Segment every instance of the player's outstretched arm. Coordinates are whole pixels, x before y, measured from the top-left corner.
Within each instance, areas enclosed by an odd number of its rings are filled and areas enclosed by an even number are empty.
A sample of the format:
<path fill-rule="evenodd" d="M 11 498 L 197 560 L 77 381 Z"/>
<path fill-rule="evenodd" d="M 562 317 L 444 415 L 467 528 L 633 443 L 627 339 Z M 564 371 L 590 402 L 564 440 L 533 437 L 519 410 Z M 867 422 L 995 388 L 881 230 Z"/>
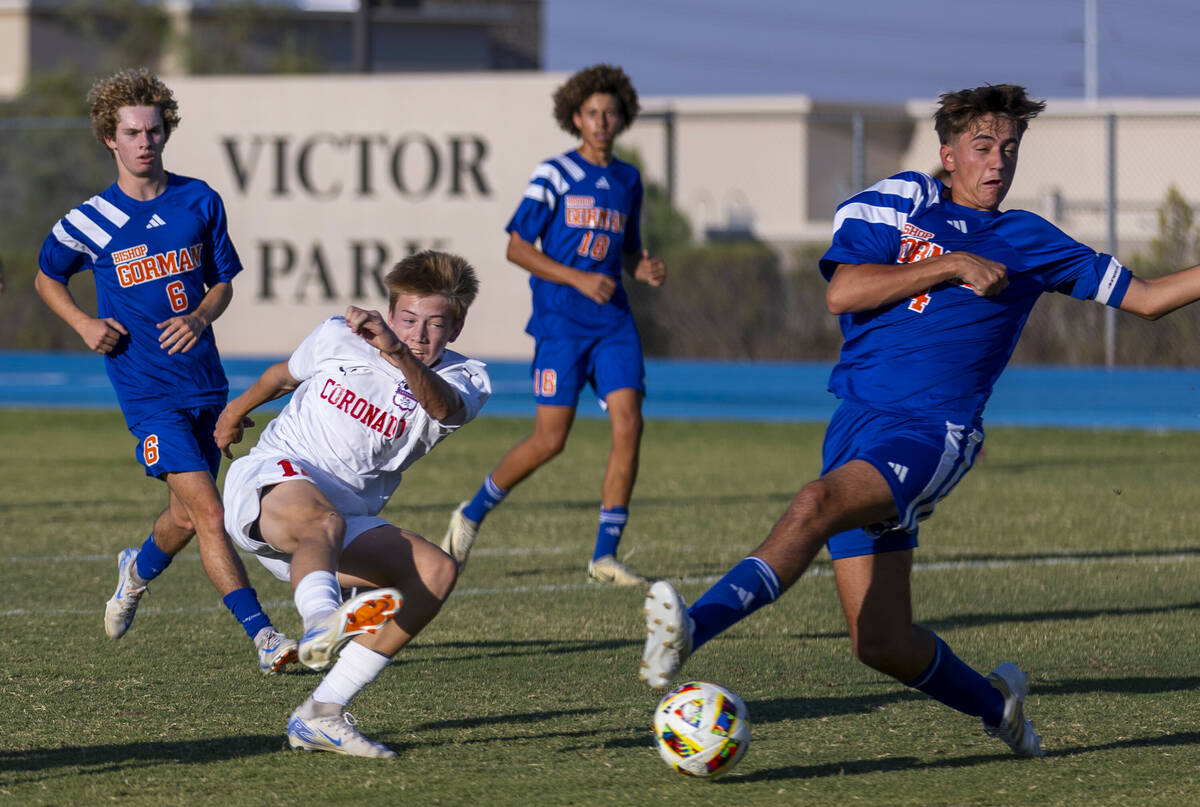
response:
<path fill-rule="evenodd" d="M 56 280 L 39 271 L 35 279 L 35 288 L 41 298 L 54 313 L 76 331 L 90 350 L 102 354 L 108 353 L 116 347 L 122 336 L 128 335 L 127 329 L 119 322 L 112 318 L 98 318 L 90 316 L 77 305 L 66 284 Z"/>
<path fill-rule="evenodd" d="M 210 288 L 195 309 L 185 314 L 157 323 L 157 327 L 161 332 L 159 338 L 160 348 L 167 350 L 171 354 L 188 351 L 198 343 L 201 336 L 211 323 L 225 311 L 232 297 L 232 284 L 227 281 L 217 283 Z"/>
<path fill-rule="evenodd" d="M 286 360 L 269 366 L 250 387 L 227 404 L 219 415 L 214 431 L 214 438 L 218 447 L 227 458 L 233 459 L 231 445 L 242 440 L 245 428 L 255 423 L 248 417 L 249 413 L 262 404 L 280 397 L 297 388 L 300 382 L 291 375 Z"/>
<path fill-rule="evenodd" d="M 410 393 L 434 420 L 444 421 L 459 412 L 463 405 L 460 395 L 449 383 L 419 360 L 388 326 L 379 312 L 349 306 L 345 314 L 347 325 L 357 334 L 380 351 L 381 357 L 402 371 L 409 386 Z"/>
<path fill-rule="evenodd" d="M 994 296 L 1008 286 L 1007 270 L 1004 265 L 968 252 L 953 252 L 907 264 L 842 264 L 835 270 L 827 289 L 827 307 L 834 315 L 873 310 L 897 301 L 920 294 L 941 283 L 957 280 L 970 285 L 978 296 Z"/>
<path fill-rule="evenodd" d="M 637 280 L 654 287 L 658 287 L 664 284 L 667 278 L 667 266 L 661 258 L 653 258 L 646 249 L 639 252 L 629 252 L 623 253 L 623 269 Z"/>
<path fill-rule="evenodd" d="M 602 273 L 582 271 L 557 262 L 533 245 L 522 238 L 514 231 L 510 233 L 510 241 L 506 251 L 507 259 L 539 278 L 571 287 L 598 304 L 606 304 L 616 290 L 616 281 Z"/>
<path fill-rule="evenodd" d="M 1135 276 L 1131 278 L 1130 285 L 1119 307 L 1123 310 L 1148 320 L 1155 320 L 1177 309 L 1200 299 L 1200 266 L 1194 266 L 1170 274 L 1154 278 L 1144 279 Z"/>

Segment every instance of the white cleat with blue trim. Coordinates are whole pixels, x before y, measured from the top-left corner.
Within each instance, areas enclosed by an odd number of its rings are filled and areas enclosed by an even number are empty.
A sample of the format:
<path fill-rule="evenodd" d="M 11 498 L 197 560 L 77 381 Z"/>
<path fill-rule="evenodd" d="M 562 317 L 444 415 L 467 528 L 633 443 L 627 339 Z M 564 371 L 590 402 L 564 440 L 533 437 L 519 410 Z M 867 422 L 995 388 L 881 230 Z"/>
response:
<path fill-rule="evenodd" d="M 356 720 L 338 704 L 317 702 L 309 698 L 291 714 L 287 726 L 287 737 L 290 748 L 308 751 L 327 751 L 353 756 L 375 758 L 393 758 L 398 755 L 385 745 L 369 740 L 358 730 Z"/>
<path fill-rule="evenodd" d="M 118 582 L 114 595 L 107 601 L 105 612 L 105 630 L 109 638 L 114 640 L 119 639 L 127 632 L 134 618 L 141 596 L 149 590 L 144 583 L 140 585 L 135 581 L 133 575 L 138 549 L 130 547 L 121 551 L 118 556 Z"/>

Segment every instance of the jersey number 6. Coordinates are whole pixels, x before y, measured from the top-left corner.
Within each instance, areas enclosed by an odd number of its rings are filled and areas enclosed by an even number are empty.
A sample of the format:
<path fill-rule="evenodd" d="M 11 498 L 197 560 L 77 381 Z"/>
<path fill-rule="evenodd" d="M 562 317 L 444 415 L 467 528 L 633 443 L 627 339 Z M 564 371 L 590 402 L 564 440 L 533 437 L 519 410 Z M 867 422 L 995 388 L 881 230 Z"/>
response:
<path fill-rule="evenodd" d="M 185 287 L 183 283 L 179 281 L 172 281 L 166 287 L 166 289 L 172 310 L 178 313 L 186 312 L 188 305 L 188 300 Z"/>

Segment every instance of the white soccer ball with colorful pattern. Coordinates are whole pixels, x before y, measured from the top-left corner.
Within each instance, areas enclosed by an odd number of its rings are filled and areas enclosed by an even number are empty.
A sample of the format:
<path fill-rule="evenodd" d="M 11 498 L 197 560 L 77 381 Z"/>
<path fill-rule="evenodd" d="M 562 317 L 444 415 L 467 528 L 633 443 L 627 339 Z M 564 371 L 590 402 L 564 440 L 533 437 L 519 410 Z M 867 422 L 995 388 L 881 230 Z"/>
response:
<path fill-rule="evenodd" d="M 718 685 L 706 682 L 689 682 L 676 687 L 659 702 L 654 719 L 655 740 L 659 754 L 674 770 L 689 776 L 714 778 L 728 772 L 744 754 L 749 745 L 751 737 L 747 709 L 738 696 Z"/>

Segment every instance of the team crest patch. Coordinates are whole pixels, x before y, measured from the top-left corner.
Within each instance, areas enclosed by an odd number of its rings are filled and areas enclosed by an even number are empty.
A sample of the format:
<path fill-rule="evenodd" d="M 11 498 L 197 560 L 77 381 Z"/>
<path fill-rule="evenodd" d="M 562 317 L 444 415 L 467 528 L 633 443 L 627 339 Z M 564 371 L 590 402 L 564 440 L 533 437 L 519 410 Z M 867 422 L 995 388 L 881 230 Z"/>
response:
<path fill-rule="evenodd" d="M 406 384 L 402 381 L 397 387 L 392 400 L 394 405 L 406 412 L 416 409 L 419 404 L 418 400 L 406 389 Z"/>

